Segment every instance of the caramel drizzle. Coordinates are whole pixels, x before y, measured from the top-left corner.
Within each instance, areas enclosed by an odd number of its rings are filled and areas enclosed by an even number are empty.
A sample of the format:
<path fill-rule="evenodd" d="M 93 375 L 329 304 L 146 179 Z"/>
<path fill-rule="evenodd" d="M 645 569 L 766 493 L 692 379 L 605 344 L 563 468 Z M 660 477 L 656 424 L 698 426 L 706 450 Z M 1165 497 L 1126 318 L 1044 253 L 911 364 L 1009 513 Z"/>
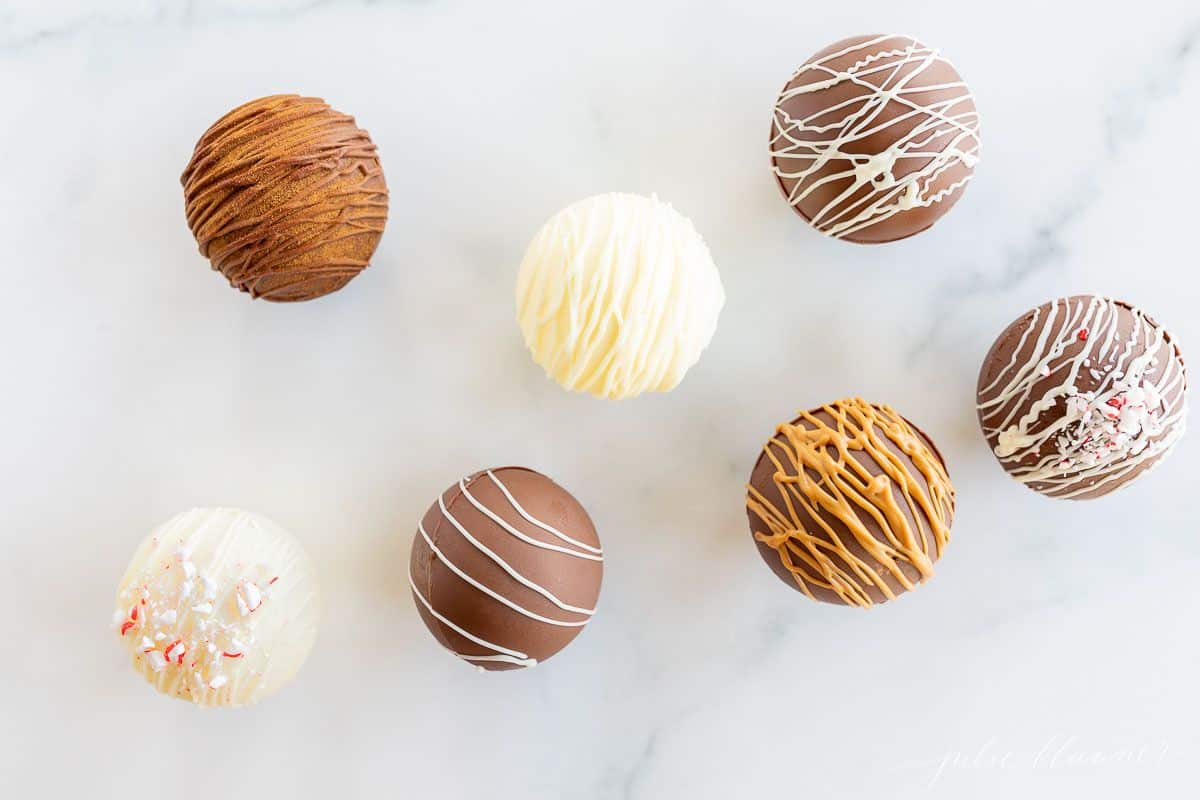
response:
<path fill-rule="evenodd" d="M 811 412 L 803 413 L 795 423 L 781 424 L 763 451 L 776 467 L 773 479 L 783 500 L 783 507 L 776 506 L 752 486 L 748 486 L 747 507 L 770 531 L 753 530 L 756 539 L 774 549 L 802 592 L 815 600 L 813 587 L 833 591 L 845 604 L 872 607 L 871 586 L 891 600 L 896 595 L 877 568 L 881 566 L 907 591 L 916 585 L 901 568 L 905 563 L 915 569 L 923 582 L 933 574 L 933 564 L 949 540 L 955 493 L 942 461 L 903 418 L 888 406 L 874 406 L 856 397 L 820 408 L 835 421 L 831 427 Z M 868 559 L 852 551 L 829 522 L 831 518 L 843 524 Z M 852 451 L 863 451 L 883 470 L 877 477 L 851 456 Z M 889 441 L 912 461 L 929 490 L 884 442 Z M 803 510 L 819 528 L 807 530 L 797 510 Z M 882 533 L 877 537 L 868 529 L 867 520 L 873 521 Z M 937 551 L 933 559 L 926 548 L 931 539 Z M 916 524 L 915 530 L 903 512 L 906 507 Z"/>
<path fill-rule="evenodd" d="M 388 195 L 375 145 L 350 116 L 336 112 L 320 99 L 281 95 L 254 100 L 230 112 L 210 128 L 201 139 L 181 179 L 185 191 L 187 219 L 202 254 L 240 290 L 269 299 L 305 299 L 341 286 L 365 268 L 387 220 Z M 311 253 L 336 243 L 343 244 L 313 261 Z M 350 240 L 367 236 L 367 247 Z M 289 191 L 288 183 L 297 183 L 297 190 Z"/>

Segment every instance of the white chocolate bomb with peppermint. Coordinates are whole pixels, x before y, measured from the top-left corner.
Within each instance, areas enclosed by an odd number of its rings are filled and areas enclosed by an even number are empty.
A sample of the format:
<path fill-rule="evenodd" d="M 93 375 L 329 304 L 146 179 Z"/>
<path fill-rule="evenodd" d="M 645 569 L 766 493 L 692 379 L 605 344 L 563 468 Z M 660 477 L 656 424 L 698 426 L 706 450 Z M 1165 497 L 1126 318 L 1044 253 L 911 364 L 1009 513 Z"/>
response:
<path fill-rule="evenodd" d="M 160 692 L 204 706 L 247 706 L 279 690 L 297 674 L 315 642 L 319 619 L 318 583 L 312 562 L 293 535 L 262 515 L 234 509 L 210 508 L 185 511 L 158 527 L 146 538 L 135 553 L 118 588 L 113 624 L 117 636 L 130 653 L 133 667 Z"/>
<path fill-rule="evenodd" d="M 1099 296 L 1081 295 L 1051 301 L 1021 316 L 1002 333 L 983 362 L 976 391 L 980 424 L 996 458 L 1013 478 L 1037 491 L 1055 498 L 1092 499 L 1122 488 L 1158 464 L 1185 433 L 1187 410 L 1187 375 L 1178 346 L 1164 329 L 1142 311 L 1126 303 Z"/>

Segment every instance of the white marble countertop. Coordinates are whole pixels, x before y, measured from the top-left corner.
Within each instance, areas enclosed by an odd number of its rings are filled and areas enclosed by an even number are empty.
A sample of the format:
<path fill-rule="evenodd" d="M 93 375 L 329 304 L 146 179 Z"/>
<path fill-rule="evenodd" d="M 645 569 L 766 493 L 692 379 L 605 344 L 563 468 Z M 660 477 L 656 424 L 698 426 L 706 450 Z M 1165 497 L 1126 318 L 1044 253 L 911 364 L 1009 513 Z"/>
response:
<path fill-rule="evenodd" d="M 1004 477 L 977 431 L 972 398 L 979 361 L 994 336 L 1021 311 L 1060 294 L 1094 290 L 1136 301 L 1172 329 L 1187 354 L 1200 345 L 1195 142 L 1200 138 L 1200 14 L 1191 0 L 1150 0 L 1107 12 L 1090 3 L 675 1 L 255 0 L 4 2 L 0 9 L 2 307 L 4 444 L 0 458 L 0 596 L 7 611 L 0 685 L 0 795 L 39 796 L 550 798 L 1125 798 L 1188 788 L 1200 756 L 1198 612 L 1200 434 L 1193 433 L 1158 472 L 1123 493 L 1087 505 L 1043 500 Z M 871 249 L 822 239 L 792 215 L 772 184 L 764 148 L 772 104 L 782 82 L 809 53 L 847 34 L 907 31 L 943 49 L 973 86 L 983 115 L 983 163 L 961 204 L 929 234 Z M 953 542 L 929 586 L 869 613 L 811 603 L 773 578 L 750 544 L 742 488 L 763 439 L 791 412 L 853 393 L 893 404 L 937 438 L 960 492 Z M 675 393 L 610 404 L 558 390 L 527 357 L 511 309 L 516 267 L 527 240 L 548 215 L 572 200 L 608 189 L 658 193 L 692 218 L 714 251 L 729 298 L 713 345 Z M 178 177 L 200 132 L 232 105 L 281 90 L 315 94 L 354 114 L 379 145 L 391 191 L 391 220 L 372 267 L 337 295 L 300 306 L 249 302 L 208 269 L 185 226 Z M 327 610 L 318 647 L 294 684 L 253 710 L 205 712 L 155 695 L 130 669 L 108 625 L 115 585 L 134 547 L 152 526 L 185 507 L 215 503 L 257 509 L 296 532 L 322 567 Z M 591 510 L 609 554 L 599 615 L 573 645 L 546 665 L 517 674 L 480 675 L 447 655 L 423 630 L 403 577 L 415 521 L 440 489 L 469 470 L 501 462 L 535 465 L 573 490 Z"/>

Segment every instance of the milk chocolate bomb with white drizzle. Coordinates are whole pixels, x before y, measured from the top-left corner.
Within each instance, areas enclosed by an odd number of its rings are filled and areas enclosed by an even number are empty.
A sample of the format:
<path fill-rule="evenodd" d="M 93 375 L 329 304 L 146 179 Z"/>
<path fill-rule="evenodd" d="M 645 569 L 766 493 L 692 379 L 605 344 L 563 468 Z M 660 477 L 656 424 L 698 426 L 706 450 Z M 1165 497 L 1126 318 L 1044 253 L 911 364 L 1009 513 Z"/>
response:
<path fill-rule="evenodd" d="M 1010 475 L 1033 490 L 1055 498 L 1094 499 L 1121 488 L 1156 466 L 1185 433 L 1187 381 L 1182 355 L 1168 333 L 1142 311 L 1126 303 L 1099 296 L 1079 295 L 1046 303 L 1017 319 L 1000 335 L 982 364 L 977 390 L 978 413 L 981 427 L 995 456 Z"/>
<path fill-rule="evenodd" d="M 595 612 L 603 572 L 603 551 L 591 520 L 576 498 L 541 473 L 517 466 L 480 471 L 452 485 L 439 496 L 418 524 L 411 552 L 409 582 L 419 614 L 434 637 L 450 652 L 482 670 L 509 670 L 536 665 L 558 652 L 577 636 Z"/>
<path fill-rule="evenodd" d="M 797 70 L 781 92 L 774 111 L 770 140 L 772 167 L 778 184 L 792 208 L 822 234 L 859 243 L 884 243 L 906 238 L 929 228 L 957 202 L 974 171 L 980 146 L 979 119 L 973 96 L 954 67 L 939 52 L 905 35 L 870 35 L 841 40 L 819 52 Z"/>

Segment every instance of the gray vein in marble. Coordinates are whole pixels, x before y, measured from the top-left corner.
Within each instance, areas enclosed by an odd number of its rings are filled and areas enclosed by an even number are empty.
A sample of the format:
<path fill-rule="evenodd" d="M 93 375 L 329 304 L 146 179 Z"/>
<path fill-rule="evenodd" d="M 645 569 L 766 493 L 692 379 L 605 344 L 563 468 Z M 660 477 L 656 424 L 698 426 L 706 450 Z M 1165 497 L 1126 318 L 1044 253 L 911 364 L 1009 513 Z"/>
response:
<path fill-rule="evenodd" d="M 639 784 L 648 768 L 652 764 L 656 751 L 660 732 L 656 729 L 650 732 L 641 751 L 630 767 L 622 785 L 621 797 L 625 800 L 633 800 Z"/>
<path fill-rule="evenodd" d="M 1150 70 L 1148 78 L 1141 84 L 1113 96 L 1103 122 L 1105 133 L 1105 158 L 1077 178 L 1040 225 L 1005 256 L 1001 270 L 991 274 L 977 272 L 953 279 L 936 290 L 928 330 L 909 351 L 909 360 L 915 360 L 925 354 L 939 338 L 960 302 L 983 294 L 1004 292 L 1064 261 L 1067 250 L 1062 238 L 1067 229 L 1087 211 L 1106 188 L 1101 178 L 1110 168 L 1109 164 L 1120 157 L 1142 137 L 1146 122 L 1158 103 L 1176 94 L 1181 86 L 1183 74 L 1200 47 L 1200 20 L 1186 28 L 1184 33 L 1167 52 L 1167 57 Z"/>
<path fill-rule="evenodd" d="M 22 25 L 18 15 L 10 12 L 0 17 L 0 54 L 15 54 L 44 45 L 70 40 L 86 33 L 130 26 L 162 27 L 174 23 L 184 29 L 192 25 L 226 21 L 245 21 L 296 20 L 311 12 L 332 7 L 420 6 L 428 4 L 431 0 L 304 0 L 300 2 L 288 2 L 284 0 L 273 7 L 242 9 L 218 3 L 195 0 L 180 4 L 167 1 L 152 5 L 140 13 L 142 5 L 135 6 L 139 10 L 123 13 L 110 11 L 78 13 L 56 23 Z"/>

